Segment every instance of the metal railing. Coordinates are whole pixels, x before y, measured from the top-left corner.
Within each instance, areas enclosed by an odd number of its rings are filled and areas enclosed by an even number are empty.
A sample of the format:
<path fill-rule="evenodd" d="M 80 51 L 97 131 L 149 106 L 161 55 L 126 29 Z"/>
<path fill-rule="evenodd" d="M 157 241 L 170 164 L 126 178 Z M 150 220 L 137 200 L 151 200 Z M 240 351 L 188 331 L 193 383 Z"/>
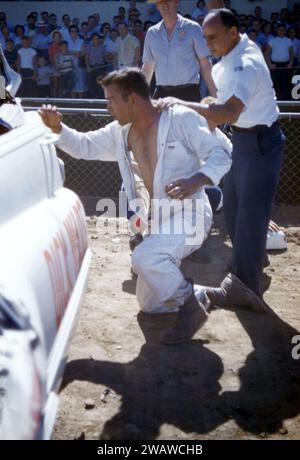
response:
<path fill-rule="evenodd" d="M 59 150 L 59 156 L 65 161 L 66 181 L 66 186 L 72 189 L 81 196 L 108 197 L 117 198 L 121 183 L 121 179 L 117 162 L 108 162 L 76 160 Z M 289 205 L 300 205 L 300 101 L 281 101 L 277 104 L 282 108 L 296 109 L 296 112 L 287 111 L 280 113 L 280 123 L 287 139 L 281 176 L 277 191 L 276 199 L 277 203 Z M 64 100 L 65 104 L 71 105 L 79 104 L 86 107 L 64 107 L 60 99 L 24 99 L 22 100 L 25 110 L 35 110 L 44 103 L 57 104 L 64 117 L 64 122 L 69 126 L 79 131 L 84 132 L 101 128 L 112 120 L 106 109 L 98 106 L 107 104 L 105 100 L 86 100 L 74 99 Z M 99 108 L 91 108 L 90 105 L 95 105 Z"/>

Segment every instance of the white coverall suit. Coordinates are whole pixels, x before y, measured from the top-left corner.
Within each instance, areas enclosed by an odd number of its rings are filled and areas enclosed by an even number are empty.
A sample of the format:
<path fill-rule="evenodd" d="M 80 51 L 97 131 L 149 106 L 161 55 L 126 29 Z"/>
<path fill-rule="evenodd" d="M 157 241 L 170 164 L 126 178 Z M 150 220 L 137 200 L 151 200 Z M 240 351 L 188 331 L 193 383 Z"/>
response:
<path fill-rule="evenodd" d="M 231 142 L 218 128 L 213 134 L 208 127 L 206 120 L 195 112 L 182 106 L 175 106 L 161 113 L 159 122 L 157 144 L 157 162 L 153 183 L 153 200 L 170 200 L 165 191 L 165 187 L 176 180 L 190 177 L 200 171 L 211 179 L 216 186 L 231 167 Z M 192 285 L 185 280 L 179 267 L 183 259 L 201 246 L 208 235 L 212 222 L 212 211 L 206 194 L 201 187 L 191 198 L 202 204 L 202 211 L 197 218 L 197 241 L 187 243 L 186 225 L 180 234 L 147 234 L 142 243 L 136 247 L 132 255 L 133 268 L 138 273 L 137 290 L 137 299 L 142 310 L 149 313 L 160 313 L 172 311 L 186 301 L 192 293 Z M 116 121 L 98 130 L 85 133 L 80 133 L 64 125 L 57 146 L 75 158 L 89 160 L 118 161 L 129 205 L 137 199 L 148 196 L 144 184 L 133 165 L 133 157 L 127 146 L 127 138 L 131 125 L 120 126 Z M 195 219 L 195 210 L 191 210 L 190 205 L 184 215 L 188 225 L 192 225 L 192 219 Z M 182 221 L 182 214 L 175 211 L 171 221 Z M 150 212 L 153 220 L 153 202 Z M 145 212 L 149 207 L 149 203 L 145 203 Z"/>

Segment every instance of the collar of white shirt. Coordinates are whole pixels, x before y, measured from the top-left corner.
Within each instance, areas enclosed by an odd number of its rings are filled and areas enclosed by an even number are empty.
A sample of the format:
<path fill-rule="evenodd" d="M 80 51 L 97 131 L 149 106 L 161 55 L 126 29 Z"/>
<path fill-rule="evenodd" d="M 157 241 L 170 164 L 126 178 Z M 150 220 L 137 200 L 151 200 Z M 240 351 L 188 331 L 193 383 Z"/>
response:
<path fill-rule="evenodd" d="M 233 59 L 235 59 L 235 57 L 242 53 L 249 43 L 249 40 L 246 34 L 240 34 L 240 40 L 238 44 L 226 55 L 222 57 L 222 60 L 225 61 L 229 61 Z"/>

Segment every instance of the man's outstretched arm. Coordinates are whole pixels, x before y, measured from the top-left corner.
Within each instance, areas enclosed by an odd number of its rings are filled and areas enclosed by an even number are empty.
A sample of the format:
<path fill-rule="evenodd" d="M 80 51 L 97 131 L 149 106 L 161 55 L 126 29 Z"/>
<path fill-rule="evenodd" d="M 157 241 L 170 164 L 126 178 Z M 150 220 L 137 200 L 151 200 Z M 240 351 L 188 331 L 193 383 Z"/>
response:
<path fill-rule="evenodd" d="M 44 124 L 55 133 L 61 135 L 56 143 L 59 148 L 75 158 L 80 159 L 92 160 L 111 161 L 116 161 L 116 146 L 117 122 L 110 123 L 103 128 L 97 130 L 86 132 L 78 132 L 77 130 L 69 128 L 69 127 L 62 123 L 62 115 L 55 106 L 49 105 L 41 107 L 43 108 L 38 112 Z"/>

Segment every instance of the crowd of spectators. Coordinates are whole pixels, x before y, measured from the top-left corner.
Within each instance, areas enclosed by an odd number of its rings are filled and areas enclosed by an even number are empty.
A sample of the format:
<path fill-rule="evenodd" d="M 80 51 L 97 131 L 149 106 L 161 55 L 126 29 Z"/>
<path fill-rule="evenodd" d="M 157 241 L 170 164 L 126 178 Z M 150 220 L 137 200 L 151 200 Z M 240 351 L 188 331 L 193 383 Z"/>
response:
<path fill-rule="evenodd" d="M 127 9 L 122 6 L 116 8 L 116 13 L 109 22 L 102 22 L 99 12 L 90 15 L 83 21 L 67 12 L 60 18 L 53 12 L 44 11 L 40 14 L 34 11 L 29 13 L 24 24 L 12 24 L 7 21 L 5 12 L 0 12 L 0 42 L 10 66 L 22 75 L 22 84 L 18 94 L 24 97 L 83 97 L 96 98 L 103 97 L 102 89 L 97 83 L 97 79 L 112 70 L 126 66 L 141 66 L 145 35 L 149 27 L 161 20 L 160 14 L 154 4 L 149 4 L 146 18 L 141 19 L 141 14 L 135 2 L 131 1 Z M 291 86 L 292 74 L 299 73 L 300 57 L 300 2 L 296 2 L 291 10 L 285 8 L 271 13 L 270 17 L 266 18 L 260 6 L 255 7 L 253 14 L 246 15 L 233 10 L 239 20 L 241 33 L 245 33 L 261 48 L 270 69 L 278 99 L 286 100 L 291 98 Z M 195 8 L 191 15 L 181 12 L 184 16 L 202 24 L 207 11 L 205 1 L 195 1 Z M 230 0 L 225 0 L 226 6 L 230 8 Z"/>

